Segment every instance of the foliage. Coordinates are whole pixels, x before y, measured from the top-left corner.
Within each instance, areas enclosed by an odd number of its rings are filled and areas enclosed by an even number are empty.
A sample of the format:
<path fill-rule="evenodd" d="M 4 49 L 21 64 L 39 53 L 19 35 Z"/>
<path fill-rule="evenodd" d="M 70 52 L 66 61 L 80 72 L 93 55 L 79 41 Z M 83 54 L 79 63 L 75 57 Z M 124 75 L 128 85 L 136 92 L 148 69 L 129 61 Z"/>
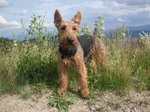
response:
<path fill-rule="evenodd" d="M 15 40 L 11 40 L 7 38 L 1 37 L 0 38 L 0 51 L 2 51 L 2 53 L 6 53 L 12 50 L 12 46 L 15 46 L 15 42 L 17 42 Z"/>
<path fill-rule="evenodd" d="M 49 106 L 58 108 L 60 111 L 63 110 L 68 110 L 69 106 L 73 104 L 74 104 L 74 102 L 72 96 L 69 94 L 65 94 L 61 95 L 54 94 L 50 96 L 49 97 Z M 69 95 L 69 97 L 67 96 Z"/>
<path fill-rule="evenodd" d="M 28 85 L 36 88 L 41 87 L 37 91 L 41 94 L 40 90 L 43 86 L 38 85 L 47 85 L 47 87 L 55 91 L 58 86 L 57 59 L 57 38 L 52 39 L 52 37 L 44 24 L 44 21 L 41 16 L 32 15 L 30 25 L 28 29 L 28 35 L 26 36 L 29 41 L 23 42 L 19 42 L 17 41 L 0 38 L 0 93 L 4 93 L 21 92 L 22 88 Z M 149 41 L 150 35 L 146 33 L 140 34 L 140 40 L 135 42 L 143 43 L 141 47 L 139 43 L 137 46 L 129 47 L 124 47 L 124 43 L 129 39 L 126 33 L 126 29 L 125 25 L 117 27 L 114 31 L 110 36 L 112 38 L 107 38 L 102 32 L 104 29 L 103 25 L 104 21 L 102 17 L 99 17 L 99 20 L 95 21 L 95 26 L 98 29 L 100 37 L 102 37 L 106 39 L 105 40 L 107 51 L 107 70 L 102 71 L 100 66 L 96 62 L 95 60 L 90 63 L 85 61 L 87 67 L 88 73 L 88 77 L 90 92 L 93 93 L 96 91 L 112 90 L 121 91 L 130 90 L 130 88 L 135 88 L 138 90 L 150 90 L 150 73 L 149 75 L 150 69 L 150 54 Z M 72 99 L 64 95 L 60 96 L 56 94 L 50 96 L 50 106 L 57 107 L 57 108 L 67 110 L 69 106 L 73 103 Z M 70 88 L 74 88 L 77 82 L 77 73 L 76 69 L 69 69 Z M 90 26 L 87 23 L 83 28 L 79 30 L 79 35 L 86 34 L 91 34 L 92 31 Z M 24 94 L 24 97 L 28 97 L 28 94 Z M 35 39 L 35 41 L 31 42 L 30 39 Z M 56 33 L 54 37 L 59 37 Z"/>
<path fill-rule="evenodd" d="M 34 13 L 31 17 L 31 19 L 29 27 L 27 30 L 28 34 L 28 38 L 32 38 L 30 39 L 35 38 L 42 39 L 45 34 L 46 36 L 48 32 L 49 33 L 45 25 L 44 24 L 45 16 L 46 16 L 45 14 L 42 19 L 42 16 L 38 15 L 40 16 L 35 16 Z"/>
<path fill-rule="evenodd" d="M 91 28 L 89 24 L 84 24 L 84 27 L 80 29 L 79 27 L 78 31 L 78 35 L 88 35 L 92 32 Z"/>
<path fill-rule="evenodd" d="M 143 32 L 139 34 L 140 37 L 139 42 L 145 46 L 145 47 L 149 48 L 150 44 L 150 33 L 147 33 Z"/>
<path fill-rule="evenodd" d="M 98 20 L 96 20 L 94 24 L 95 26 L 98 30 L 97 34 L 98 32 L 98 37 L 103 38 L 104 38 L 105 35 L 104 35 L 102 31 L 105 30 L 104 23 L 105 22 L 102 16 L 98 16 Z"/>

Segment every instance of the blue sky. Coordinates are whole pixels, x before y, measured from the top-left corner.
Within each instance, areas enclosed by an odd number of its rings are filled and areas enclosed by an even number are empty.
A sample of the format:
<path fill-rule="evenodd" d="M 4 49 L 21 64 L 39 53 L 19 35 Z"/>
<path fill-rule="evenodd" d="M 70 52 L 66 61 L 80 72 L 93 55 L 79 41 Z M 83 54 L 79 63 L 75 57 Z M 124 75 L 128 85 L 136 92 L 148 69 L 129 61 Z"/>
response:
<path fill-rule="evenodd" d="M 136 26 L 141 25 L 150 24 L 150 0 L 0 0 L 0 36 L 10 37 L 8 36 L 12 35 L 12 31 L 13 32 L 17 35 L 22 32 L 21 31 L 21 19 L 23 19 L 24 24 L 26 29 L 27 28 L 30 22 L 30 18 L 33 14 L 38 15 L 44 15 L 45 12 L 47 12 L 46 16 L 45 25 L 51 30 L 55 28 L 54 24 L 53 23 L 54 13 L 56 9 L 59 9 L 65 21 L 66 20 L 70 20 L 78 10 L 81 11 L 82 17 L 82 19 L 81 24 L 90 23 L 88 24 L 93 25 L 94 21 L 97 20 L 98 15 L 99 16 L 103 16 L 105 21 L 105 26 L 112 27 L 120 25 L 125 24 L 128 26 Z"/>

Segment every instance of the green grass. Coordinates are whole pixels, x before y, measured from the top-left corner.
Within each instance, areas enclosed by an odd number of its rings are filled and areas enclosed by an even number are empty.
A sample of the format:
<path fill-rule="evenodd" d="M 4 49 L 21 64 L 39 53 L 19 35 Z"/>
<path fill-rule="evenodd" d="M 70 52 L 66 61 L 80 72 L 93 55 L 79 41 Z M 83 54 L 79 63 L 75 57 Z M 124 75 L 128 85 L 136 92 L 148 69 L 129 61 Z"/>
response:
<path fill-rule="evenodd" d="M 150 90 L 150 82 L 149 84 L 150 80 L 150 60 L 149 62 L 150 58 L 150 48 L 140 48 L 142 49 L 138 48 L 140 49 L 136 49 L 132 57 L 131 61 L 132 73 L 135 80 L 133 83 L 134 83 L 133 85 L 135 84 L 136 89 L 141 90 Z"/>
<path fill-rule="evenodd" d="M 94 89 L 96 88 L 100 90 L 122 90 L 120 91 L 124 90 L 129 89 L 131 81 L 130 80 L 130 76 L 132 73 L 130 65 L 129 54 L 125 49 L 117 44 L 117 42 L 113 43 L 111 43 L 111 46 L 107 48 L 109 52 L 107 58 L 107 70 L 105 71 L 101 71 L 100 67 L 95 63 L 88 66 L 89 82 L 89 86 Z"/>
<path fill-rule="evenodd" d="M 72 94 L 68 93 L 60 95 L 57 94 L 54 94 L 49 97 L 49 101 L 48 105 L 52 107 L 57 107 L 55 108 L 59 109 L 59 111 L 68 110 L 69 106 L 73 104 L 74 104 L 74 98 Z"/>
<path fill-rule="evenodd" d="M 50 35 L 48 32 L 46 35 L 47 40 L 42 41 L 42 37 L 44 34 L 42 28 L 46 27 L 40 26 L 41 28 L 38 27 L 37 29 L 34 27 L 27 31 L 30 31 L 29 37 L 36 37 L 37 35 L 40 36 L 35 43 L 25 43 L 14 41 L 10 41 L 6 39 L 0 39 L 0 93 L 20 93 L 25 100 L 33 94 L 37 94 L 42 95 L 42 89 L 48 88 L 48 89 L 56 91 L 59 84 L 58 80 L 57 63 L 57 47 L 54 47 L 54 43 L 50 39 Z M 149 41 L 150 35 L 144 34 L 143 33 L 141 41 L 144 46 L 142 47 L 137 46 L 126 48 L 120 45 L 122 41 L 121 37 L 125 38 L 124 30 L 124 26 L 117 29 L 118 33 L 112 38 L 115 38 L 111 40 L 103 39 L 108 43 L 107 48 L 108 53 L 107 58 L 107 62 L 108 66 L 106 71 L 102 71 L 100 67 L 95 61 L 89 64 L 85 61 L 88 73 L 88 78 L 90 93 L 94 94 L 95 91 L 103 91 L 107 90 L 120 91 L 128 91 L 132 88 L 138 90 L 150 90 L 150 54 Z M 60 96 L 56 94 L 50 95 L 50 101 L 49 105 L 65 110 L 73 103 L 72 98 L 73 98 L 71 95 L 71 100 L 67 98 L 67 100 L 65 95 Z M 69 68 L 69 80 L 70 84 L 69 88 L 73 89 L 76 88 L 78 78 L 76 69 Z M 86 31 L 82 34 L 88 32 L 90 27 L 85 26 L 87 27 L 85 28 L 78 33 L 82 33 L 81 31 Z M 34 92 L 30 92 L 26 87 L 34 87 Z M 30 24 L 38 24 L 34 15 L 34 23 Z M 101 29 L 103 22 L 97 27 Z M 17 46 L 12 45 L 16 42 Z M 38 33 L 33 32 L 37 30 Z M 104 39 L 106 37 L 103 35 Z M 80 95 L 77 93 L 78 97 Z"/>

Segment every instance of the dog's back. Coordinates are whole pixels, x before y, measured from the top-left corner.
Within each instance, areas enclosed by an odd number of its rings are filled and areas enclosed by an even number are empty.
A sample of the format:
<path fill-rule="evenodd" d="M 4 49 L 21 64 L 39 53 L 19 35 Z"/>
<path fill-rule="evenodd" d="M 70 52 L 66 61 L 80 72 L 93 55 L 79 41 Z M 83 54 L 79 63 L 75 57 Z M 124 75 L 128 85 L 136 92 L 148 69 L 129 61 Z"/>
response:
<path fill-rule="evenodd" d="M 94 43 L 94 39 L 92 35 L 81 35 L 83 36 L 79 36 L 78 39 L 79 42 L 84 52 L 84 57 L 87 57 L 89 53 L 90 52 L 92 47 L 93 47 Z"/>
<path fill-rule="evenodd" d="M 105 62 L 106 58 L 106 49 L 105 49 L 103 41 L 97 37 L 97 36 L 93 34 L 94 35 L 83 35 L 78 37 L 78 40 L 82 48 L 84 53 L 84 57 L 88 60 L 90 61 L 92 58 L 96 58 L 97 62 L 99 62 L 102 68 L 105 69 L 106 67 L 106 60 Z"/>

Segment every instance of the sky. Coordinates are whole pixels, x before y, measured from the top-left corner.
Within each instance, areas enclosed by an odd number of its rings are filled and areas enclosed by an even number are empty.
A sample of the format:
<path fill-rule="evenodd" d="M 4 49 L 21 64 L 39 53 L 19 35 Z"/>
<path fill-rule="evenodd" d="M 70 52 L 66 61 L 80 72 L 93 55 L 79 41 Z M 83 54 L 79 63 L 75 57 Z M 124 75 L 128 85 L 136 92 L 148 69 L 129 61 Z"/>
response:
<path fill-rule="evenodd" d="M 71 20 L 74 15 L 75 15 L 77 11 L 80 11 L 82 16 L 81 27 L 85 24 L 88 23 L 92 26 L 93 25 L 95 20 L 98 20 L 98 16 L 102 16 L 104 18 L 105 22 L 104 26 L 112 27 L 122 25 L 124 24 L 128 26 L 136 26 L 141 25 L 150 24 L 150 0 L 0 0 L 0 36 L 8 37 L 12 35 L 13 34 L 17 34 L 15 35 L 21 34 L 22 30 L 21 21 L 22 19 L 25 27 L 27 29 L 30 23 L 31 17 L 34 14 L 38 16 L 39 15 L 43 15 L 46 13 L 45 23 L 44 23 L 46 27 L 50 30 L 56 29 L 53 23 L 54 19 L 54 13 L 56 9 L 60 9 L 59 10 L 64 20 Z"/>

